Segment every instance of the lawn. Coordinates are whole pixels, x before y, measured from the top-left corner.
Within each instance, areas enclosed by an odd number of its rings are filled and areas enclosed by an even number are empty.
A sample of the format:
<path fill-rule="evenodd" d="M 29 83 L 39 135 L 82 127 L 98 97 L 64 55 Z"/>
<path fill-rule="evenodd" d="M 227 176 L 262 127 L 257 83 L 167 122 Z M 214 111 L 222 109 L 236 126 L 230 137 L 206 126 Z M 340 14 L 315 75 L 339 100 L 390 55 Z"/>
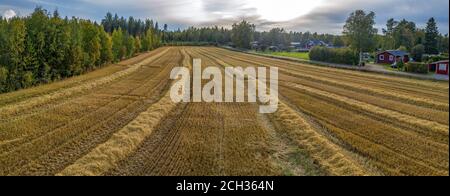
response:
<path fill-rule="evenodd" d="M 296 58 L 305 60 L 309 60 L 309 53 L 307 52 L 259 52 L 257 53 L 272 55 L 276 56 L 280 56 Z"/>

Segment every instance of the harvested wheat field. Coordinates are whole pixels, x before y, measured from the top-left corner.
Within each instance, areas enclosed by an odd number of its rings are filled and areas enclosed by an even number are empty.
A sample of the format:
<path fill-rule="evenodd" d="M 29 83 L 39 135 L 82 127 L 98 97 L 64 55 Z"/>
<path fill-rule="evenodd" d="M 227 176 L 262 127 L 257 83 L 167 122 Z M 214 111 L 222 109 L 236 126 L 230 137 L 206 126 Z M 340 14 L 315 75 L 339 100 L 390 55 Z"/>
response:
<path fill-rule="evenodd" d="M 449 175 L 449 82 L 426 81 L 315 66 L 241 53 L 213 47 L 163 47 L 128 60 L 67 80 L 7 94 L 0 95 L 0 175 L 139 175 L 150 176 L 167 175 L 172 176 L 187 175 L 191 176 L 240 175 L 395 175 Z M 257 103 L 175 103 L 171 101 L 169 91 L 173 81 L 169 78 L 172 68 L 181 66 L 192 69 L 192 59 L 201 59 L 203 67 L 216 66 L 223 72 L 226 66 L 275 66 L 279 68 L 279 98 L 278 111 L 272 114 L 259 114 Z"/>

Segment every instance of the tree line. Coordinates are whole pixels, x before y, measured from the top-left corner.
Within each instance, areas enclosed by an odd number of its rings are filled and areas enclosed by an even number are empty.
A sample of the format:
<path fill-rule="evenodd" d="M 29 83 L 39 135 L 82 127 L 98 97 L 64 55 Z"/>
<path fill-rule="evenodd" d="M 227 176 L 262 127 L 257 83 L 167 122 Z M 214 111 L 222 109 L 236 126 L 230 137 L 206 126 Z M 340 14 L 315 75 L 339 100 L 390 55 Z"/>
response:
<path fill-rule="evenodd" d="M 263 46 L 276 46 L 287 47 L 293 42 L 299 43 L 300 45 L 305 46 L 307 45 L 309 41 L 316 40 L 322 41 L 327 44 L 331 46 L 337 47 L 341 47 L 345 46 L 344 39 L 343 41 L 342 36 L 329 34 L 319 34 L 316 32 L 312 33 L 308 31 L 304 32 L 287 31 L 282 28 L 274 28 L 267 31 L 259 32 L 255 32 L 254 40 L 259 42 Z"/>
<path fill-rule="evenodd" d="M 26 17 L 15 17 L 10 19 L 0 18 L 0 92 L 8 92 L 81 74 L 112 62 L 116 62 L 140 52 L 151 50 L 161 45 L 161 34 L 157 26 L 151 23 L 134 26 L 142 23 L 131 20 L 121 20 L 109 27 L 107 20 L 100 25 L 95 22 L 74 17 L 70 18 L 62 18 L 56 9 L 52 14 L 38 6 L 32 14 Z"/>
<path fill-rule="evenodd" d="M 338 48 L 343 47 L 347 47 L 357 52 L 373 52 L 379 50 L 383 50 L 398 49 L 411 52 L 413 56 L 419 57 L 423 54 L 431 54 L 448 53 L 449 47 L 449 43 L 448 34 L 440 34 L 434 18 L 430 18 L 427 24 L 426 28 L 418 28 L 414 22 L 403 19 L 399 21 L 392 19 L 387 20 L 386 27 L 380 31 L 375 28 L 375 13 L 371 12 L 367 13 L 362 10 L 358 10 L 350 14 L 344 26 L 342 35 L 322 34 L 308 32 L 301 32 L 287 31 L 281 28 L 274 28 L 268 31 L 256 31 L 255 25 L 244 20 L 239 23 L 233 24 L 231 29 L 215 27 L 209 27 L 199 28 L 191 27 L 184 30 L 168 31 L 164 31 L 166 35 L 163 41 L 167 43 L 174 42 L 204 42 L 216 44 L 226 44 L 231 43 L 236 47 L 246 49 L 251 49 L 251 42 L 257 41 L 264 49 L 270 46 L 281 46 L 288 47 L 292 42 L 296 42 L 304 46 L 311 40 L 320 40 L 327 44 Z"/>
<path fill-rule="evenodd" d="M 257 40 L 261 45 L 266 47 L 271 46 L 278 46 L 280 45 L 289 46 L 291 42 L 297 42 L 303 45 L 307 44 L 308 41 L 313 40 L 320 40 L 331 45 L 341 47 L 345 44 L 342 36 L 327 34 L 322 34 L 307 32 L 301 32 L 287 31 L 281 28 L 275 28 L 268 31 L 256 31 L 254 25 L 244 20 L 239 23 L 233 24 L 231 29 L 216 26 L 212 27 L 206 27 L 200 28 L 192 27 L 182 30 L 178 29 L 174 31 L 165 31 L 163 42 L 168 43 L 181 43 L 185 42 L 194 43 L 208 43 L 217 45 L 232 44 L 237 47 L 250 49 L 250 43 Z"/>
<path fill-rule="evenodd" d="M 164 31 L 163 43 L 164 42 L 169 44 L 174 43 L 183 43 L 187 42 L 192 43 L 201 43 L 201 42 L 220 45 L 221 44 L 225 44 L 231 42 L 231 30 L 221 27 L 213 26 L 215 27 L 206 27 L 200 28 L 192 27 L 182 30 L 178 29 L 174 31 Z"/>

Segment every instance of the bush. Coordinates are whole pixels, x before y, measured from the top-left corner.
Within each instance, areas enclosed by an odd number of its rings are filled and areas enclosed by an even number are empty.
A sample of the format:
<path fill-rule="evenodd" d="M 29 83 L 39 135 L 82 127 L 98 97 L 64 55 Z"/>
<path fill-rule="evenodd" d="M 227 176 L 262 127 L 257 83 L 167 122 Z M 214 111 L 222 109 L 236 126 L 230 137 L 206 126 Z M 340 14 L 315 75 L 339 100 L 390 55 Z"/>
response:
<path fill-rule="evenodd" d="M 26 88 L 32 86 L 33 84 L 34 79 L 33 77 L 33 73 L 29 71 L 27 71 L 24 73 L 21 83 L 22 81 L 22 88 Z"/>
<path fill-rule="evenodd" d="M 3 68 L 0 64 L 0 93 L 5 92 L 7 92 L 8 88 L 7 90 L 7 83 L 8 71 L 4 66 Z"/>
<path fill-rule="evenodd" d="M 440 55 L 424 55 L 423 58 L 423 62 L 431 63 L 444 60 L 448 60 L 449 58 L 448 56 Z"/>
<path fill-rule="evenodd" d="M 401 46 L 396 50 L 404 51 L 408 51 L 407 47 L 405 46 Z"/>
<path fill-rule="evenodd" d="M 411 54 L 413 59 L 418 62 L 422 62 L 424 51 L 425 53 L 425 49 L 424 45 L 420 44 L 417 45 L 412 49 Z"/>
<path fill-rule="evenodd" d="M 316 47 L 312 48 L 309 54 L 310 59 L 315 61 L 319 61 L 333 63 L 341 64 L 356 65 L 359 63 L 359 55 L 353 52 L 352 50 L 348 49 L 334 49 L 323 47 Z"/>
<path fill-rule="evenodd" d="M 418 73 L 427 74 L 429 70 L 428 69 L 428 65 L 424 63 L 422 63 L 410 62 L 406 64 L 405 69 L 406 72 Z"/>
<path fill-rule="evenodd" d="M 404 66 L 405 68 L 405 63 L 403 61 L 399 61 L 398 63 L 397 61 L 397 66 L 398 70 L 403 70 Z"/>

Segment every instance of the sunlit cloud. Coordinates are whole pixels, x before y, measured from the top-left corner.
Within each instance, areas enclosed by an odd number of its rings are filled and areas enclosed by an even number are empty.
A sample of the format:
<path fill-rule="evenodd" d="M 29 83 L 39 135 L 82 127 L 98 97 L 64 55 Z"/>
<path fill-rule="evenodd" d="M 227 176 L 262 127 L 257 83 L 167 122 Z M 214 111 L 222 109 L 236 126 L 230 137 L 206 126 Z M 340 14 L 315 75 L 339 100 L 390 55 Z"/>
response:
<path fill-rule="evenodd" d="M 430 17 L 436 17 L 441 32 L 448 33 L 449 13 L 449 0 L 379 0 L 375 1 L 359 0 L 226 0 L 108 0 L 1 0 L 0 7 L 7 8 L 0 11 L 13 8 L 27 11 L 22 11 L 29 14 L 36 5 L 41 5 L 49 10 L 58 9 L 64 15 L 83 17 L 100 21 L 108 11 L 124 16 L 132 16 L 143 19 L 151 18 L 163 23 L 167 23 L 171 29 L 182 28 L 189 26 L 208 26 L 215 25 L 228 27 L 235 22 L 245 19 L 257 25 L 258 30 L 267 30 L 274 27 L 281 27 L 288 30 L 338 34 L 342 32 L 342 26 L 347 16 L 356 9 L 362 9 L 368 11 L 374 11 L 377 15 L 376 20 L 377 28 L 382 28 L 391 16 L 397 20 L 405 19 L 416 22 L 422 28 Z"/>
<path fill-rule="evenodd" d="M 17 15 L 15 11 L 11 9 L 9 9 L 5 11 L 4 12 L 2 15 L 4 18 L 9 19 L 10 19 L 16 16 Z"/>
<path fill-rule="evenodd" d="M 246 5 L 250 7 L 255 8 L 257 13 L 262 17 L 260 18 L 270 21 L 278 22 L 281 21 L 288 21 L 307 14 L 324 3 L 323 0 L 306 1 L 298 0 L 275 0 L 277 1 L 271 0 L 248 0 Z"/>

